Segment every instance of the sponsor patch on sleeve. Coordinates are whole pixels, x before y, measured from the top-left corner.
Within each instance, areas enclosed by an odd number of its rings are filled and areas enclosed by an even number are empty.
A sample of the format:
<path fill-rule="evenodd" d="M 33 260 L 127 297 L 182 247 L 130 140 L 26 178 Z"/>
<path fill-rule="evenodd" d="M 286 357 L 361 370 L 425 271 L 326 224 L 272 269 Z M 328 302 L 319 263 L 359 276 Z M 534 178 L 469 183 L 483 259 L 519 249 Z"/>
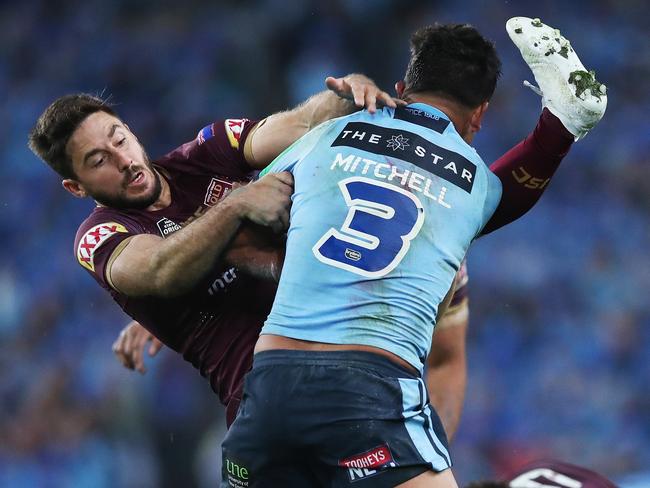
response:
<path fill-rule="evenodd" d="M 197 139 L 198 145 L 202 145 L 205 141 L 215 136 L 214 129 L 214 124 L 210 124 L 201 129 L 197 135 Z"/>
<path fill-rule="evenodd" d="M 248 119 L 226 119 L 224 123 L 227 136 L 229 141 L 231 145 L 234 149 L 239 149 L 239 145 L 242 132 L 243 132 L 244 126 Z"/>
<path fill-rule="evenodd" d="M 95 271 L 94 260 L 94 252 L 110 237 L 118 233 L 128 233 L 127 229 L 119 223 L 113 222 L 109 222 L 93 226 L 83 235 L 79 241 L 76 252 L 77 259 L 82 266 L 93 272 Z"/>

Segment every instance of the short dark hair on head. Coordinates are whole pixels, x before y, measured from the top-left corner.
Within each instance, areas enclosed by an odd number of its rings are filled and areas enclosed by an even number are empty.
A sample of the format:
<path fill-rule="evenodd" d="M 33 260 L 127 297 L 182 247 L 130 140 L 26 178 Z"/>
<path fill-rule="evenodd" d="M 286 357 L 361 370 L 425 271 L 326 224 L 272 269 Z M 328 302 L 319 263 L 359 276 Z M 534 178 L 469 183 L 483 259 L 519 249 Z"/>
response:
<path fill-rule="evenodd" d="M 82 93 L 63 96 L 51 103 L 38 119 L 34 128 L 30 131 L 28 143 L 30 149 L 60 175 L 64 178 L 75 178 L 71 160 L 66 153 L 66 146 L 73 133 L 82 122 L 90 115 L 96 112 L 102 111 L 117 117 L 107 100 L 88 94 Z"/>
<path fill-rule="evenodd" d="M 466 24 L 436 24 L 418 29 L 411 37 L 411 56 L 405 77 L 405 91 L 409 93 L 420 92 L 429 92 L 449 98 L 469 108 L 473 108 L 490 99 L 495 89 L 497 80 L 500 74 L 501 64 L 493 43 L 482 36 L 473 26 Z"/>

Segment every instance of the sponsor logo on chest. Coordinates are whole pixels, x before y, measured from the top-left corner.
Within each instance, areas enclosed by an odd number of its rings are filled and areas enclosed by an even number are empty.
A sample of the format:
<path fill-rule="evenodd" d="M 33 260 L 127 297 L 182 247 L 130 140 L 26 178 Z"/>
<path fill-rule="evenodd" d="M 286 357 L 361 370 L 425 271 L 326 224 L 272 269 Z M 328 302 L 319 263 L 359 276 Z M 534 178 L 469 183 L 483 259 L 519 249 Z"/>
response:
<path fill-rule="evenodd" d="M 468 193 L 472 192 L 477 169 L 474 163 L 460 154 L 435 144 L 417 134 L 408 131 L 395 128 L 388 128 L 361 122 L 349 122 L 343 129 L 332 143 L 331 147 L 347 147 L 362 150 L 380 156 L 385 156 L 391 158 L 397 158 L 410 163 L 454 185 Z M 359 157 L 364 161 L 371 161 L 374 165 L 380 162 Z M 389 169 L 392 165 L 387 162 L 381 165 Z"/>

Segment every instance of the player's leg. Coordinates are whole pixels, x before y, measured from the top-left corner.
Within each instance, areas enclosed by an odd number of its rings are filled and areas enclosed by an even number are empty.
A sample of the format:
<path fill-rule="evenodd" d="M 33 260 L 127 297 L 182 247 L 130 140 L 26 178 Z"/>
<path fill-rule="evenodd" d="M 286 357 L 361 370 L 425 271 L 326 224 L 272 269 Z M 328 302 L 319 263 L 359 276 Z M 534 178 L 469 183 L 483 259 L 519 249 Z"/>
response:
<path fill-rule="evenodd" d="M 607 105 L 606 89 L 595 78 L 594 73 L 586 70 L 568 40 L 555 29 L 535 20 L 524 17 L 514 17 L 507 22 L 506 30 L 532 71 L 539 86 L 533 90 L 542 96 L 543 110 L 535 130 L 526 138 L 492 164 L 490 168 L 501 180 L 503 187 L 502 201 L 483 231 L 488 233 L 518 218 L 531 208 L 545 190 L 550 180 L 574 141 L 583 137 L 601 120 Z"/>
<path fill-rule="evenodd" d="M 536 92 L 542 96 L 542 105 L 550 110 L 574 136 L 578 140 L 585 136 L 598 122 L 604 114 L 607 104 L 606 86 L 597 81 L 593 71 L 587 71 L 568 40 L 561 34 L 559 30 L 542 23 L 539 19 L 532 19 L 525 17 L 513 17 L 506 24 L 506 29 L 510 37 L 521 53 L 524 60 L 529 66 L 539 87 Z"/>
<path fill-rule="evenodd" d="M 290 408 L 291 402 L 286 399 L 291 396 L 283 388 L 287 383 L 281 372 L 275 369 L 254 364 L 252 370 L 246 375 L 241 402 L 237 416 L 222 444 L 222 487 L 247 488 L 274 486 L 312 486 L 311 477 L 300 472 L 305 461 L 300 452 L 296 453 L 293 443 L 295 439 L 290 434 L 292 430 L 291 420 L 299 421 L 285 407 Z"/>

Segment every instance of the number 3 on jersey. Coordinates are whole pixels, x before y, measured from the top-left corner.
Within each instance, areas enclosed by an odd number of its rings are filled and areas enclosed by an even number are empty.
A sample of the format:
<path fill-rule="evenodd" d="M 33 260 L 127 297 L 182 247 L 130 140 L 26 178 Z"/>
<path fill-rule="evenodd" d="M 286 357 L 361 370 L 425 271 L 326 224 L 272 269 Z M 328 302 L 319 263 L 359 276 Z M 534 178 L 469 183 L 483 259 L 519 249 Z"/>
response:
<path fill-rule="evenodd" d="M 420 200 L 413 194 L 399 187 L 367 178 L 353 177 L 338 182 L 349 210 L 340 230 L 332 228 L 321 237 L 312 249 L 316 258 L 323 263 L 352 272 L 365 277 L 378 278 L 387 274 L 397 266 L 409 250 L 410 242 L 418 235 L 424 220 L 424 208 Z"/>

